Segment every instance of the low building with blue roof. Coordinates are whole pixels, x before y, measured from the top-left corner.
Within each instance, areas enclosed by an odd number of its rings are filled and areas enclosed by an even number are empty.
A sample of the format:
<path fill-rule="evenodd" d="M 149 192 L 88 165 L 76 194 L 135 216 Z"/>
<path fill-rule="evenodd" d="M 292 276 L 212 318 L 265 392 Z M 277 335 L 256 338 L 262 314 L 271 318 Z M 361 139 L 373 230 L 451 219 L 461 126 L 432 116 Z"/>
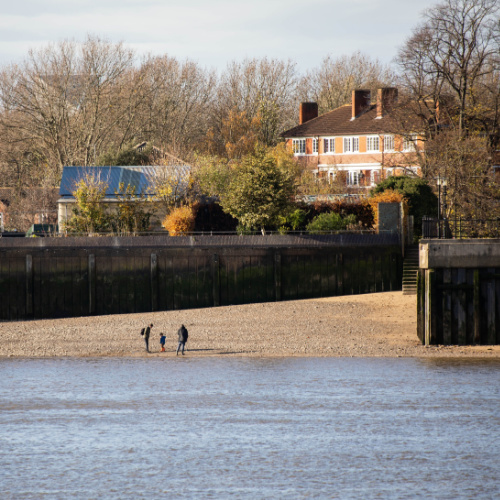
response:
<path fill-rule="evenodd" d="M 81 181 L 90 178 L 102 182 L 106 189 L 104 198 L 102 202 L 112 211 L 114 204 L 123 203 L 123 199 L 118 198 L 116 193 L 122 191 L 121 186 L 125 189 L 129 186 L 135 188 L 134 196 L 130 201 L 131 203 L 157 200 L 156 187 L 163 179 L 170 178 L 176 184 L 178 195 L 182 196 L 187 190 L 191 168 L 188 164 L 179 163 L 174 165 L 156 166 L 66 166 L 63 169 L 59 193 L 58 208 L 58 225 L 61 231 L 64 231 L 65 222 L 73 216 L 73 209 L 76 205 L 76 200 L 73 194 Z M 161 221 L 166 213 L 156 213 L 155 222 Z"/>

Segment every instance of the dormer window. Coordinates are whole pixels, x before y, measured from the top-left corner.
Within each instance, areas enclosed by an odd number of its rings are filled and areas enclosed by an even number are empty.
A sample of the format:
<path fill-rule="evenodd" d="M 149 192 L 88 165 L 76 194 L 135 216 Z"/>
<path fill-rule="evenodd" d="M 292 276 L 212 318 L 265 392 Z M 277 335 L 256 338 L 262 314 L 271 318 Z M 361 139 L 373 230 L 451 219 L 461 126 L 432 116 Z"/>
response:
<path fill-rule="evenodd" d="M 292 141 L 292 145 L 293 153 L 296 155 L 304 155 L 306 152 L 306 139 L 304 138 L 302 139 L 293 139 Z"/>

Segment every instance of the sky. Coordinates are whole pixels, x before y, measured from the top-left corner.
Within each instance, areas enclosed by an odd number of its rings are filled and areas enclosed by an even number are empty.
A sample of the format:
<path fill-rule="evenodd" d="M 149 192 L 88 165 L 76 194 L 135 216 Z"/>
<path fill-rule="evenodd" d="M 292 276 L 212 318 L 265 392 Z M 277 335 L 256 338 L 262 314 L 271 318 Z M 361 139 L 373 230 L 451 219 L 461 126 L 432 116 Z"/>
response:
<path fill-rule="evenodd" d="M 424 10 L 436 4 L 436 0 L 256 0 L 248 1 L 228 0 L 0 0 L 0 66 L 22 62 L 30 49 L 37 49 L 65 39 L 83 41 L 89 35 L 95 35 L 112 42 L 123 42 L 140 56 L 145 54 L 160 55 L 167 54 L 182 61 L 188 59 L 208 69 L 223 71 L 230 62 L 264 57 L 295 61 L 299 71 L 304 72 L 318 67 L 327 55 L 338 57 L 359 51 L 388 65 L 397 54 L 398 49 L 412 33 Z"/>

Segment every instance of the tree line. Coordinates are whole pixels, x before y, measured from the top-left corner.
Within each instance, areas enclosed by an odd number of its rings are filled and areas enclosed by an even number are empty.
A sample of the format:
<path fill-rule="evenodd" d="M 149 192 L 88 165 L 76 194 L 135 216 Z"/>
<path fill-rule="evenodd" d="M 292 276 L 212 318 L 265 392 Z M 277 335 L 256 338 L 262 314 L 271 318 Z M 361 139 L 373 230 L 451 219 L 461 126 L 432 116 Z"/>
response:
<path fill-rule="evenodd" d="M 63 165 L 81 166 L 111 164 L 118 161 L 147 162 L 132 146 L 145 142 L 193 164 L 223 165 L 256 153 L 256 147 L 273 148 L 281 141 L 280 133 L 297 124 L 299 102 L 316 100 L 321 114 L 349 102 L 353 89 L 398 86 L 403 112 L 399 117 L 398 130 L 410 135 L 415 132 L 415 119 L 426 143 L 426 153 L 419 158 L 424 177 L 431 180 L 438 175 L 448 177 L 449 215 L 460 210 L 466 215 L 486 216 L 498 205 L 500 190 L 489 174 L 493 156 L 500 147 L 500 28 L 498 3 L 494 0 L 444 0 L 426 12 L 398 53 L 393 68 L 358 52 L 337 58 L 327 55 L 318 67 L 302 75 L 294 61 L 267 58 L 233 61 L 220 74 L 193 61 L 181 61 L 170 55 L 139 57 L 122 43 L 113 43 L 96 36 L 88 36 L 84 42 L 64 41 L 31 51 L 22 62 L 3 67 L 0 71 L 0 187 L 12 187 L 20 205 L 37 204 L 51 188 L 58 186 Z M 305 191 L 327 192 L 343 188 L 319 183 L 305 174 L 301 180 Z"/>
<path fill-rule="evenodd" d="M 65 165 L 85 166 L 98 164 L 105 155 L 118 152 L 138 142 L 146 141 L 183 159 L 190 160 L 194 152 L 234 156 L 248 150 L 243 144 L 258 141 L 268 147 L 279 143 L 281 132 L 296 125 L 299 101 L 306 99 L 317 99 L 323 112 L 350 102 L 350 91 L 358 85 L 382 86 L 395 83 L 394 75 L 380 63 L 358 53 L 337 60 L 327 57 L 319 71 L 300 77 L 296 63 L 274 59 L 248 59 L 241 62 L 232 62 L 221 75 L 192 61 L 180 61 L 170 56 L 149 56 L 138 62 L 135 53 L 120 43 L 113 43 L 90 35 L 84 42 L 63 41 L 29 53 L 23 62 L 5 67 L 0 71 L 0 125 L 2 133 L 0 158 L 5 176 L 3 183 L 26 182 L 26 177 L 57 177 Z"/>

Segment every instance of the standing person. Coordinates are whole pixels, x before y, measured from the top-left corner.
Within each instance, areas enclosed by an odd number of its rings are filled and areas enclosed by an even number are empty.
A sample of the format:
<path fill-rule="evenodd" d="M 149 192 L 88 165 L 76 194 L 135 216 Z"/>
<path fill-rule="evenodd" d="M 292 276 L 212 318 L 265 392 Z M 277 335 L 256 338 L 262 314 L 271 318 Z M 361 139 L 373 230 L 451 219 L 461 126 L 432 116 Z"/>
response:
<path fill-rule="evenodd" d="M 178 331 L 178 339 L 179 341 L 176 353 L 176 357 L 177 356 L 180 348 L 182 347 L 181 353 L 184 355 L 185 344 L 188 338 L 188 331 L 183 324 L 181 326 Z"/>
<path fill-rule="evenodd" d="M 146 352 L 149 352 L 149 336 L 150 338 L 151 329 L 153 328 L 153 324 L 151 324 L 145 328 L 144 337 L 146 348 Z"/>
<path fill-rule="evenodd" d="M 161 352 L 165 352 L 165 345 L 166 337 L 164 333 L 160 333 L 160 340 Z"/>

